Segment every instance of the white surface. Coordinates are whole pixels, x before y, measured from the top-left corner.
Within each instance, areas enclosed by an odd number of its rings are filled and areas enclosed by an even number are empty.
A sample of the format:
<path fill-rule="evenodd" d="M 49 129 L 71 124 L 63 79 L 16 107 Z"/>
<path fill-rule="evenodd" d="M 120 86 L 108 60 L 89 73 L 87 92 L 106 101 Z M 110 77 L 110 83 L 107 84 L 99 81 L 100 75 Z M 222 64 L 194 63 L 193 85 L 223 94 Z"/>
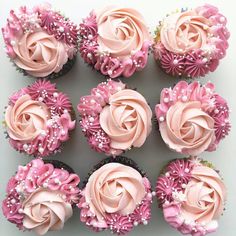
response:
<path fill-rule="evenodd" d="M 217 236 L 232 236 L 236 235 L 236 225 L 235 221 L 236 207 L 236 197 L 235 177 L 236 159 L 235 155 L 236 151 L 236 134 L 235 130 L 236 120 L 236 61 L 235 56 L 236 48 L 235 44 L 236 40 L 236 29 L 234 24 L 236 24 L 235 1 L 231 0 L 213 0 L 207 2 L 217 5 L 228 18 L 228 27 L 231 32 L 230 45 L 227 54 L 216 71 L 210 74 L 200 82 L 213 81 L 216 85 L 216 89 L 221 95 L 227 99 L 232 110 L 231 117 L 233 127 L 231 133 L 220 145 L 217 151 L 210 153 L 204 153 L 202 157 L 212 162 L 221 169 L 221 173 L 224 177 L 228 190 L 228 201 L 224 215 L 220 220 L 220 227 L 217 233 L 211 234 Z M 104 6 L 111 3 L 134 7 L 138 9 L 145 16 L 146 20 L 150 27 L 151 32 L 153 32 L 156 24 L 168 13 L 178 8 L 187 6 L 192 7 L 205 2 L 203 1 L 180 1 L 166 0 L 162 1 L 134 0 L 113 1 L 105 0 L 85 0 L 75 1 L 70 0 L 64 1 L 50 1 L 56 9 L 60 9 L 69 17 L 77 23 L 80 23 L 81 19 L 89 14 L 91 9 Z M 141 149 L 134 149 L 128 152 L 127 156 L 134 159 L 147 173 L 154 186 L 160 169 L 167 161 L 181 156 L 169 150 L 164 144 L 158 132 L 155 124 L 153 124 L 153 131 Z M 90 149 L 78 125 L 77 128 L 69 142 L 66 144 L 62 153 L 51 158 L 63 161 L 73 167 L 83 180 L 93 166 L 105 157 L 96 153 Z M 165 75 L 155 63 L 152 56 L 150 54 L 148 66 L 141 72 L 137 73 L 129 79 L 122 79 L 132 88 L 137 88 L 146 98 L 153 110 L 155 104 L 159 101 L 160 90 L 165 87 L 173 86 L 178 80 Z M 83 63 L 78 54 L 78 59 L 72 70 L 66 75 L 56 80 L 57 86 L 71 97 L 73 104 L 75 108 L 81 96 L 88 94 L 89 90 L 100 82 L 104 80 L 104 77 Z M 34 82 L 34 80 L 23 76 L 16 71 L 5 54 L 3 40 L 1 36 L 0 43 L 0 75 L 1 79 L 0 94 L 0 115 L 2 121 L 4 108 L 8 101 L 8 96 L 18 89 Z M 8 180 L 15 171 L 19 164 L 24 164 L 32 160 L 23 154 L 20 154 L 10 147 L 1 127 L 0 136 L 0 153 L 1 159 L 0 176 L 0 200 L 4 198 L 6 185 Z M 140 226 L 134 229 L 130 235 L 163 236 L 169 236 L 180 235 L 164 222 L 161 211 L 157 206 L 155 198 L 152 208 L 152 218 L 149 226 Z M 65 235 L 69 236 L 80 235 L 95 235 L 84 224 L 80 223 L 79 210 L 75 209 L 73 217 L 66 223 L 63 231 L 57 232 L 49 232 L 48 235 Z M 0 26 L 2 27 L 5 23 L 10 10 L 28 2 L 31 6 L 41 1 L 31 1 L 23 0 L 19 1 L 7 0 L 0 0 Z M 33 233 L 26 232 L 22 233 L 12 224 L 8 222 L 0 212 L 0 236 L 33 235 Z M 99 235 L 111 235 L 108 231 Z"/>

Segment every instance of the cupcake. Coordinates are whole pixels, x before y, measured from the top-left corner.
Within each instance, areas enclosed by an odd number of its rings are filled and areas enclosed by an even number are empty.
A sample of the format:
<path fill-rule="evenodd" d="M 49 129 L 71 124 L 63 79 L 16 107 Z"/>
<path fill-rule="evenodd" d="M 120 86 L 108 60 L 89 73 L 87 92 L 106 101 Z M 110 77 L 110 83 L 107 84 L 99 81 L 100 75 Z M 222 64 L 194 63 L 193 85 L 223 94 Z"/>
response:
<path fill-rule="evenodd" d="M 115 78 L 121 76 L 128 77 L 132 76 L 135 72 L 143 69 L 147 65 L 148 51 L 152 40 L 143 17 L 139 12 L 132 8 L 125 8 L 112 6 L 108 6 L 98 11 L 92 11 L 88 17 L 83 20 L 79 27 L 79 31 L 80 43 L 79 48 L 81 56 L 84 60 L 87 63 L 104 75 L 107 75 L 111 78 Z"/>
<path fill-rule="evenodd" d="M 16 225 L 21 230 L 26 230 L 33 231 L 39 235 L 43 235 L 49 231 L 60 230 L 63 228 L 65 222 L 73 215 L 73 211 L 72 207 L 76 205 L 78 202 L 80 191 L 78 187 L 80 180 L 79 176 L 73 173 L 73 171 L 70 167 L 59 161 L 44 161 L 40 159 L 34 159 L 25 166 L 19 166 L 15 175 L 11 177 L 7 185 L 6 192 L 6 197 L 2 203 L 2 211 L 7 220 Z"/>
<path fill-rule="evenodd" d="M 216 231 L 218 227 L 218 219 L 223 212 L 226 199 L 226 189 L 218 170 L 215 170 L 211 163 L 202 160 L 198 158 L 179 159 L 172 161 L 166 166 L 157 181 L 156 188 L 156 194 L 160 204 L 159 206 L 163 211 L 164 219 L 169 225 L 185 235 L 199 236 L 203 236 Z"/>
<path fill-rule="evenodd" d="M 140 170 L 136 163 L 129 159 L 128 158 L 119 156 L 115 159 L 107 158 L 94 167 L 94 168 L 90 173 L 88 179 L 85 181 L 83 190 L 81 190 L 81 197 L 77 206 L 81 209 L 80 216 L 81 221 L 83 222 L 93 230 L 97 232 L 99 231 L 108 230 L 119 235 L 125 234 L 129 232 L 136 226 L 140 224 L 147 225 L 151 217 L 151 211 L 152 195 L 150 183 L 144 172 Z"/>
<path fill-rule="evenodd" d="M 177 11 L 169 15 L 162 21 L 160 23 L 156 30 L 153 48 L 154 56 L 162 69 L 168 74 L 179 77 L 187 77 L 191 78 L 204 76 L 209 72 L 215 71 L 220 61 L 226 54 L 226 50 L 228 47 L 228 39 L 230 34 L 226 27 L 227 22 L 226 17 L 219 13 L 218 8 L 208 4 L 192 9 L 181 9 L 181 11 Z"/>
<path fill-rule="evenodd" d="M 172 149 L 182 154 L 195 156 L 205 151 L 214 151 L 222 139 L 228 135 L 231 127 L 229 120 L 229 108 L 225 99 L 215 92 L 214 84 L 209 82 L 204 85 L 200 85 L 199 82 L 193 82 L 189 84 L 184 81 L 180 81 L 173 88 L 164 88 L 161 93 L 160 104 L 156 105 L 155 110 L 156 116 L 159 123 L 159 129 L 164 142 Z"/>
<path fill-rule="evenodd" d="M 31 9 L 24 6 L 19 8 L 18 12 L 11 11 L 6 26 L 2 28 L 2 32 L 6 47 L 6 52 L 10 59 L 16 66 L 17 69 L 25 74 L 29 75 L 36 78 L 47 78 L 52 79 L 60 76 L 69 71 L 74 63 L 78 49 L 78 30 L 76 25 L 67 18 L 63 16 L 60 12 L 54 11 L 49 4 L 40 4 Z"/>
<path fill-rule="evenodd" d="M 74 114 L 71 102 L 67 95 L 57 90 L 55 85 L 45 80 L 38 80 L 37 82 L 27 87 L 21 89 L 15 93 L 9 98 L 9 102 L 5 112 L 5 122 L 7 136 L 12 147 L 18 151 L 37 157 L 45 157 L 60 151 L 62 143 L 69 139 L 69 132 L 75 128 Z"/>
<path fill-rule="evenodd" d="M 91 148 L 98 152 L 102 152 L 108 155 L 116 156 L 121 154 L 121 153 L 134 147 L 141 147 L 144 143 L 151 130 L 151 124 L 152 112 L 144 97 L 136 91 L 126 88 L 125 83 L 109 80 L 106 82 L 99 83 L 97 87 L 92 89 L 90 95 L 81 97 L 80 101 L 77 107 L 81 118 L 80 123 L 83 132 L 86 137 Z"/>

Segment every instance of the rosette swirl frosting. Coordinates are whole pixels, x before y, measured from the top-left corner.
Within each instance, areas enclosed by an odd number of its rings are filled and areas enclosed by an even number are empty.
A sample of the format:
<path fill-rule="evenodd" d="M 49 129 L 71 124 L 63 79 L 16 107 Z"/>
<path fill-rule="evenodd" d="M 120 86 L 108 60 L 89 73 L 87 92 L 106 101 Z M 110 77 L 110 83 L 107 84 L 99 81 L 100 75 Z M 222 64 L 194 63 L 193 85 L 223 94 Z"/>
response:
<path fill-rule="evenodd" d="M 28 142 L 26 141 L 31 141 L 39 135 L 42 131 L 46 130 L 47 120 L 51 117 L 47 107 L 43 102 L 37 101 L 32 100 L 29 95 L 24 95 L 19 98 L 13 106 L 9 105 L 6 110 L 5 116 L 5 120 L 7 127 L 9 136 L 14 140 L 23 141 Z"/>
<path fill-rule="evenodd" d="M 59 41 L 52 35 L 50 35 L 43 31 L 38 31 L 31 33 L 25 33 L 18 41 L 13 47 L 16 57 L 14 60 L 17 66 L 24 70 L 29 74 L 36 77 L 45 77 L 49 75 L 54 72 L 56 73 L 60 71 L 65 63 L 68 61 L 68 51 L 69 49 L 67 45 Z"/>
<path fill-rule="evenodd" d="M 63 200 L 62 195 L 59 191 L 53 191 L 40 188 L 32 193 L 29 197 L 25 199 L 22 205 L 24 214 L 23 225 L 26 229 L 34 230 L 37 234 L 41 235 L 45 234 L 48 230 L 59 230 L 63 228 L 65 221 L 72 216 L 72 209 L 71 205 Z"/>
<path fill-rule="evenodd" d="M 196 155 L 208 149 L 211 143 L 215 141 L 214 126 L 214 119 L 205 112 L 201 110 L 201 103 L 198 101 L 191 101 L 189 102 L 177 102 L 168 109 L 166 116 L 166 121 L 159 124 L 160 131 L 163 139 L 170 148 L 182 153 L 192 155 Z"/>
<path fill-rule="evenodd" d="M 109 6 L 100 11 L 96 12 L 96 17 L 98 29 L 98 37 L 97 41 L 99 46 L 98 51 L 110 53 L 111 57 L 116 57 L 125 58 L 136 52 L 141 50 L 145 41 L 151 41 L 149 32 L 142 15 L 134 9 L 130 8 L 121 8 L 117 7 Z"/>
<path fill-rule="evenodd" d="M 151 122 L 152 112 L 145 99 L 142 95 L 137 92 L 133 90 L 128 89 L 124 89 L 110 96 L 109 101 L 109 105 L 105 106 L 102 111 L 100 115 L 100 123 L 102 128 L 111 140 L 110 146 L 115 149 L 125 150 L 131 147 L 131 146 L 138 147 L 142 146 L 145 141 L 151 130 Z"/>
<path fill-rule="evenodd" d="M 199 49 L 203 47 L 207 44 L 207 36 L 209 28 L 211 25 L 210 21 L 205 17 L 198 14 L 193 10 L 184 12 L 176 13 L 169 16 L 165 19 L 162 27 L 160 33 L 161 41 L 167 50 L 176 53 L 183 54 L 195 49 Z"/>
<path fill-rule="evenodd" d="M 184 218 L 186 220 L 190 222 L 195 221 L 199 223 L 207 224 L 216 219 L 222 214 L 226 197 L 226 189 L 224 184 L 221 178 L 216 171 L 206 166 L 201 165 L 194 167 L 191 173 L 192 177 L 191 181 L 188 183 L 184 193 L 186 197 L 181 206 L 181 214 Z"/>
<path fill-rule="evenodd" d="M 131 167 L 118 163 L 109 163 L 104 165 L 93 173 L 90 177 L 86 186 L 85 191 L 85 195 L 86 201 L 89 205 L 90 209 L 95 215 L 99 222 L 103 222 L 103 218 L 105 217 L 107 213 L 115 213 L 125 215 L 132 213 L 135 209 L 137 205 L 141 203 L 145 195 L 145 187 L 143 183 L 143 179 L 141 175 L 138 171 Z"/>

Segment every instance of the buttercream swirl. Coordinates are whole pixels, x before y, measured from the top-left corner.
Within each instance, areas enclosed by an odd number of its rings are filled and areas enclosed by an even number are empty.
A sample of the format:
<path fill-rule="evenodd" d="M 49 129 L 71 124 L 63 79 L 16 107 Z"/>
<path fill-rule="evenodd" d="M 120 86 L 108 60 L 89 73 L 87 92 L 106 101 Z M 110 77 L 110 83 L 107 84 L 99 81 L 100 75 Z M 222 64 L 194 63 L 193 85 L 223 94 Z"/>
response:
<path fill-rule="evenodd" d="M 151 130 L 151 122 L 152 112 L 145 99 L 142 95 L 137 92 L 133 90 L 128 89 L 124 89 L 110 96 L 109 101 L 109 105 L 105 106 L 102 111 L 100 115 L 100 124 L 102 128 L 111 140 L 110 146 L 115 149 L 125 150 L 131 147 L 131 146 L 138 147 L 142 146 L 145 141 Z"/>
<path fill-rule="evenodd" d="M 14 140 L 21 141 L 31 141 L 39 135 L 42 131 L 46 129 L 47 121 L 50 117 L 50 114 L 46 105 L 39 101 L 33 101 L 29 95 L 22 95 L 16 102 L 13 106 L 9 105 L 6 110 L 5 116 L 5 120 L 7 127 L 8 131 L 8 135 Z"/>
<path fill-rule="evenodd" d="M 102 223 L 107 214 L 115 213 L 125 215 L 132 213 L 135 209 L 137 205 L 141 203 L 145 195 L 145 187 L 143 183 L 143 179 L 140 173 L 131 167 L 118 163 L 110 163 L 104 165 L 93 173 L 90 177 L 86 186 L 85 191 L 85 197 L 86 201 L 89 205 L 90 211 L 98 218 L 98 222 Z"/>

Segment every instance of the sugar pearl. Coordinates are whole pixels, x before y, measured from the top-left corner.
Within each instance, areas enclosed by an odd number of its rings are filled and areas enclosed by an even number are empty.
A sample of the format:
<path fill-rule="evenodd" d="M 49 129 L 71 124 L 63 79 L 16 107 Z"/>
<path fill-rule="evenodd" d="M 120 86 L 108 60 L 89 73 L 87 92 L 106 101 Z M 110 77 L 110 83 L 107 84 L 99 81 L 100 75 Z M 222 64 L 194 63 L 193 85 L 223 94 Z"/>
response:
<path fill-rule="evenodd" d="M 203 58 L 202 61 L 204 63 L 205 63 L 209 60 L 207 58 Z"/>
<path fill-rule="evenodd" d="M 144 225 L 147 225 L 148 223 L 147 219 L 146 221 L 145 219 L 143 222 Z"/>
<path fill-rule="evenodd" d="M 160 122 L 163 122 L 165 119 L 162 115 L 159 119 Z"/>
<path fill-rule="evenodd" d="M 108 75 L 112 75 L 113 71 L 112 70 L 108 70 L 107 74 L 108 72 Z"/>
<path fill-rule="evenodd" d="M 93 36 L 92 35 L 88 35 L 88 39 L 91 40 L 93 39 Z"/>
<path fill-rule="evenodd" d="M 41 154 L 45 151 L 44 150 L 41 146 L 38 150 Z"/>
<path fill-rule="evenodd" d="M 54 92 L 53 95 L 55 98 L 58 97 L 58 93 L 56 92 Z"/>
<path fill-rule="evenodd" d="M 44 98 L 40 97 L 37 99 L 41 102 L 44 100 L 42 99 Z"/>
<path fill-rule="evenodd" d="M 59 30 L 60 32 L 64 32 L 64 28 L 61 26 L 60 25 Z"/>
<path fill-rule="evenodd" d="M 178 60 L 176 59 L 174 59 L 173 62 L 174 65 L 177 65 L 178 64 Z"/>
<path fill-rule="evenodd" d="M 28 149 L 28 144 L 24 144 L 23 147 L 24 150 Z"/>
<path fill-rule="evenodd" d="M 21 208 L 17 211 L 21 214 L 23 213 L 23 209 Z"/>
<path fill-rule="evenodd" d="M 15 204 L 16 202 L 17 201 L 13 198 L 12 200 L 11 198 L 11 204 Z"/>
<path fill-rule="evenodd" d="M 134 221 L 133 224 L 134 226 L 138 226 L 138 222 L 136 221 Z"/>
<path fill-rule="evenodd" d="M 187 97 L 185 94 L 183 97 L 182 95 L 182 101 L 185 102 L 186 102 L 188 98 Z"/>
<path fill-rule="evenodd" d="M 164 102 L 167 103 L 169 102 L 169 98 L 164 98 Z"/>

